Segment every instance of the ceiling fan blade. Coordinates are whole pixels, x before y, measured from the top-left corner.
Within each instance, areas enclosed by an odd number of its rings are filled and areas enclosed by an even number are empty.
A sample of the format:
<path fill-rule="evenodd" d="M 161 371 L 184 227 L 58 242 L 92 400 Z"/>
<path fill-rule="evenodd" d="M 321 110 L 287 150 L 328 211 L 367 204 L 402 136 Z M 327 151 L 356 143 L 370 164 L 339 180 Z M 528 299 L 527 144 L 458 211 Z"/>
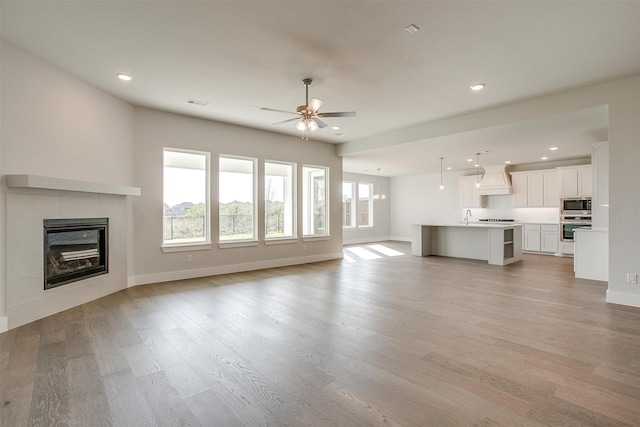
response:
<path fill-rule="evenodd" d="M 299 120 L 299 117 L 297 117 L 289 119 L 274 123 L 271 125 L 277 125 L 286 123 L 294 121 Z"/>
<path fill-rule="evenodd" d="M 312 99 L 307 107 L 307 111 L 308 111 L 311 113 L 316 113 L 318 109 L 319 109 L 323 102 L 322 100 L 318 99 Z"/>
<path fill-rule="evenodd" d="M 317 116 L 320 117 L 354 117 L 356 116 L 356 112 L 352 111 L 350 112 L 336 112 L 318 113 Z"/>
<path fill-rule="evenodd" d="M 328 126 L 328 124 L 322 121 L 317 117 L 313 117 L 314 122 L 315 121 L 319 128 L 324 128 Z"/>
<path fill-rule="evenodd" d="M 269 108 L 265 107 L 256 107 L 262 110 L 276 112 L 291 114 L 295 114 L 297 115 L 300 113 L 295 112 L 282 110 Z"/>

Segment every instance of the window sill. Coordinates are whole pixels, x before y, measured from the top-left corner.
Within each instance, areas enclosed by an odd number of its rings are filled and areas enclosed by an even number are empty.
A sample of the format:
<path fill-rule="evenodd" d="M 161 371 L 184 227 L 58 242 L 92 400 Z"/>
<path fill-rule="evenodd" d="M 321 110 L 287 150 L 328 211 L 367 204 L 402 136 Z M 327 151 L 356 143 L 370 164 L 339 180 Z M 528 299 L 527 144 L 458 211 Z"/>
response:
<path fill-rule="evenodd" d="M 298 242 L 298 238 L 280 238 L 278 239 L 265 239 L 264 244 L 267 245 L 271 245 L 290 244 L 294 244 Z"/>
<path fill-rule="evenodd" d="M 330 240 L 330 236 L 326 235 L 327 236 L 303 236 L 302 239 L 304 242 L 323 241 Z"/>
<path fill-rule="evenodd" d="M 223 241 L 219 241 L 218 244 L 219 248 L 223 249 L 230 248 L 249 247 L 253 247 L 258 246 L 258 242 L 257 240 L 254 240 L 250 241 L 229 241 L 227 242 Z"/>
<path fill-rule="evenodd" d="M 211 249 L 212 246 L 211 243 L 196 243 L 192 244 L 187 244 L 165 245 L 161 246 L 161 250 L 165 253 L 182 252 L 188 251 L 207 250 Z"/>

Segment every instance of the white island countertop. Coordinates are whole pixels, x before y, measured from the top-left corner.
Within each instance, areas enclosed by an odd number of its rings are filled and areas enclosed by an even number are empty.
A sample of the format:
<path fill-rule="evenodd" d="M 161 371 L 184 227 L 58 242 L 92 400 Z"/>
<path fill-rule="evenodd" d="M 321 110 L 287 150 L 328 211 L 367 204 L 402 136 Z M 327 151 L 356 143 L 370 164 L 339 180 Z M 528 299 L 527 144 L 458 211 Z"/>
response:
<path fill-rule="evenodd" d="M 525 224 L 513 222 L 469 222 L 467 225 L 463 220 L 462 222 L 434 224 L 422 224 L 426 226 L 441 227 L 463 227 L 486 228 L 491 228 L 506 229 L 511 228 L 515 226 L 522 226 Z"/>
<path fill-rule="evenodd" d="M 451 222 L 451 223 L 417 224 L 412 225 L 412 255 L 419 256 L 428 256 L 432 255 L 481 260 L 485 260 L 491 265 L 506 265 L 521 260 L 522 256 L 522 224 L 513 222 L 468 222 Z"/>

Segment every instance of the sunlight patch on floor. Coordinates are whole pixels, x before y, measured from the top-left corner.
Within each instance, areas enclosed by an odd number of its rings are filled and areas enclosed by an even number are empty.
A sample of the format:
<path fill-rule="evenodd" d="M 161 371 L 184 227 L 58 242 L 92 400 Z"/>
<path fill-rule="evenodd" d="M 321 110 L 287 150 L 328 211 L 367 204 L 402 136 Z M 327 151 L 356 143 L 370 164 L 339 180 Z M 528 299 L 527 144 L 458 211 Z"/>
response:
<path fill-rule="evenodd" d="M 369 260 L 382 258 L 381 256 L 362 247 L 358 246 L 359 247 L 353 247 L 345 248 L 345 249 L 358 257 L 363 260 Z"/>
<path fill-rule="evenodd" d="M 404 253 L 395 250 L 379 244 L 374 244 L 376 245 L 369 245 L 368 248 L 372 249 L 387 256 L 391 257 L 404 255 Z"/>
<path fill-rule="evenodd" d="M 343 259 L 348 262 L 351 263 L 352 263 L 356 262 L 356 260 L 345 253 L 343 255 Z"/>
<path fill-rule="evenodd" d="M 343 251 L 345 261 L 352 263 L 361 260 L 370 260 L 383 258 L 383 256 L 388 257 L 392 257 L 405 255 L 405 253 L 395 250 L 380 244 L 373 244 L 373 245 L 345 247 Z"/>

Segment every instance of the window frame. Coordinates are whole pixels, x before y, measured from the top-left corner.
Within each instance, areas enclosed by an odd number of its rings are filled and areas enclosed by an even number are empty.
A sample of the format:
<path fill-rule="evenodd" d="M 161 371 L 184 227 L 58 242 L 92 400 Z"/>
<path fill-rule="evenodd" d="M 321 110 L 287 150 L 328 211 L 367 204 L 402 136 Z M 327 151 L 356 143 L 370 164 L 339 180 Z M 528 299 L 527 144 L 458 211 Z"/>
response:
<path fill-rule="evenodd" d="M 181 241 L 175 242 L 164 240 L 164 215 L 163 213 L 162 240 L 161 250 L 164 252 L 175 252 L 199 250 L 206 250 L 211 248 L 211 200 L 210 196 L 211 168 L 210 160 L 211 152 L 181 148 L 169 147 L 163 147 L 163 161 L 162 165 L 163 171 L 163 205 L 164 203 L 164 190 L 166 182 L 165 170 L 166 166 L 165 154 L 169 152 L 186 154 L 201 155 L 205 157 L 205 201 L 204 236 L 202 240 L 190 242 Z"/>
<path fill-rule="evenodd" d="M 247 246 L 256 246 L 258 243 L 258 159 L 254 157 L 236 155 L 219 153 L 218 156 L 218 244 L 220 248 L 238 247 Z M 229 172 L 221 169 L 220 162 L 223 158 L 227 159 L 249 161 L 252 163 L 252 205 L 252 235 L 250 238 L 232 239 L 221 239 L 220 214 L 220 207 L 222 203 L 220 201 L 220 186 L 222 181 L 220 178 L 220 172 Z"/>
<path fill-rule="evenodd" d="M 356 181 L 343 181 L 342 184 L 342 228 L 345 230 L 352 230 L 357 228 L 356 220 L 357 214 L 356 209 L 357 211 L 356 196 Z M 345 213 L 345 209 L 344 188 L 347 183 L 351 188 L 351 211 L 349 215 L 351 221 L 351 225 L 345 227 L 345 220 L 346 216 Z"/>
<path fill-rule="evenodd" d="M 297 226 L 297 175 L 297 163 L 291 162 L 265 159 L 263 171 L 264 194 L 264 201 L 265 205 L 264 210 L 264 238 L 265 244 L 276 244 L 281 243 L 296 242 L 298 233 Z M 285 210 L 289 204 L 288 214 L 290 217 L 291 234 L 278 237 L 269 237 L 267 234 L 267 223 L 268 219 L 266 185 L 267 187 L 267 164 L 286 166 L 290 168 L 291 173 L 289 187 L 285 191 L 284 198 Z"/>
<path fill-rule="evenodd" d="M 374 192 L 374 184 L 369 182 L 357 182 L 357 198 L 356 227 L 369 229 L 374 227 L 373 217 L 374 205 L 373 190 Z M 367 214 L 368 222 L 365 226 L 360 224 L 360 217 L 362 216 L 361 201 L 361 186 L 367 186 L 369 189 L 369 196 L 367 200 L 368 204 L 368 212 Z"/>
<path fill-rule="evenodd" d="M 303 227 L 302 234 L 303 240 L 311 240 L 328 239 L 330 236 L 330 211 L 329 207 L 330 201 L 330 168 L 327 166 L 304 164 L 302 166 L 302 187 L 303 208 L 302 206 Z M 309 226 L 314 223 L 315 218 L 314 214 L 315 210 L 310 197 L 315 195 L 313 186 L 314 178 L 313 173 L 320 173 L 320 171 L 324 172 L 324 233 L 320 234 L 313 233 L 309 234 L 307 232 Z M 312 226 L 311 231 L 314 231 Z"/>

